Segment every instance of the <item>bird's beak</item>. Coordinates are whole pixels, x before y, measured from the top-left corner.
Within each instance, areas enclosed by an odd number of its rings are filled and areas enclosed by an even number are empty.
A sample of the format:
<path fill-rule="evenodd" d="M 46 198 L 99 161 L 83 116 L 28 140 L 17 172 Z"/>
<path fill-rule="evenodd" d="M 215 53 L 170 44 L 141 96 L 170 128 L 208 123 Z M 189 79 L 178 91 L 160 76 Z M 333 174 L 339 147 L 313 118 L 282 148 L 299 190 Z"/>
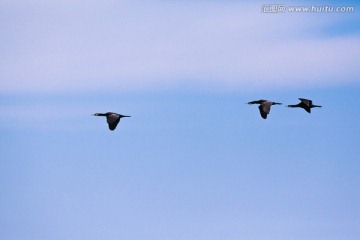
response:
<path fill-rule="evenodd" d="M 120 117 L 130 117 L 132 116 L 123 115 Z"/>

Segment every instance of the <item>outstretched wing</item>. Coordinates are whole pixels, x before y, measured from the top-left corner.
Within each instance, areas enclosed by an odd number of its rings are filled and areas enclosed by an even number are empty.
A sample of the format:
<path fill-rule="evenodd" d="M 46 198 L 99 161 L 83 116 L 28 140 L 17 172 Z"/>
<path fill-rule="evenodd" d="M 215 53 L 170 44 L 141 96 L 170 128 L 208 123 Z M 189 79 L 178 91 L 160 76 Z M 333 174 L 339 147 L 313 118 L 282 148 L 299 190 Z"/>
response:
<path fill-rule="evenodd" d="M 107 118 L 107 122 L 109 126 L 109 129 L 113 131 L 114 129 L 115 131 L 115 129 L 118 124 L 120 120 L 120 116 L 116 114 L 110 114 L 112 115 L 108 115 Z"/>
<path fill-rule="evenodd" d="M 308 99 L 300 98 L 299 99 L 301 102 L 302 107 L 309 113 L 311 113 L 311 109 L 312 101 Z"/>
<path fill-rule="evenodd" d="M 300 101 L 309 107 L 312 105 L 312 100 L 301 98 L 299 98 Z"/>
<path fill-rule="evenodd" d="M 270 113 L 271 102 L 266 102 L 262 103 L 259 107 L 260 113 L 263 119 L 266 119 L 268 114 Z"/>

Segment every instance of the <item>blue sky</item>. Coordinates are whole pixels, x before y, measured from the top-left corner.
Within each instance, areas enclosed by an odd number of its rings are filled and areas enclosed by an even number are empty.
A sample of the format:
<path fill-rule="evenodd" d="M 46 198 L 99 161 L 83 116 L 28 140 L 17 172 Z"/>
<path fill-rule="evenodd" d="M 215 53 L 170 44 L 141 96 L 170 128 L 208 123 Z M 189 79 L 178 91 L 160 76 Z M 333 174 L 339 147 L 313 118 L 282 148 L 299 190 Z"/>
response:
<path fill-rule="evenodd" d="M 268 2 L 212 1 L 69 1 L 54 2 L 37 0 L 33 1 L 1 1 L 0 28 L 0 129 L 0 238 L 9 240 L 28 239 L 111 239 L 147 240 L 276 239 L 312 239 L 320 240 L 357 239 L 360 234 L 360 164 L 358 158 L 360 151 L 360 115 L 357 110 L 360 88 L 359 4 L 331 1 L 331 6 L 355 6 L 354 13 L 261 13 L 261 6 Z M 261 118 L 256 106 L 244 104 L 249 101 L 264 98 L 287 104 L 296 104 L 299 97 L 311 98 L 322 107 L 308 114 L 304 110 L 273 106 L 267 120 Z M 122 120 L 114 132 L 109 131 L 104 118 L 90 116 L 96 112 L 112 111 L 133 116 Z M 324 5 L 324 2 L 295 3 L 291 5 Z"/>

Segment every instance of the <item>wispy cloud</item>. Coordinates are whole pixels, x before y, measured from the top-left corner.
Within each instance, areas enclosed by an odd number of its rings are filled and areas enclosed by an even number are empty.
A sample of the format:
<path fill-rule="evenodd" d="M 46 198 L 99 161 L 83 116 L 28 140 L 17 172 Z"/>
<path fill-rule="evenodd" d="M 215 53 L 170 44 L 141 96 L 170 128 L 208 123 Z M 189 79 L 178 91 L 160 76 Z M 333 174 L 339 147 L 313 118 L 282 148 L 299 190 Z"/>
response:
<path fill-rule="evenodd" d="M 333 35 L 320 34 L 333 25 L 338 27 L 339 23 L 353 21 L 356 13 L 350 14 L 267 14 L 261 13 L 261 3 L 242 4 L 232 1 L 225 2 L 187 1 L 181 3 L 169 1 L 120 1 L 86 2 L 80 1 L 56 3 L 49 3 L 45 1 L 36 1 L 31 4 L 11 2 L 4 5 L 1 27 L 2 36 L 0 68 L 1 92 L 46 91 L 84 91 L 98 89 L 127 90 L 169 88 L 188 86 L 229 89 L 258 87 L 263 86 L 289 87 L 303 84 L 307 86 L 340 83 L 348 83 L 356 81 L 360 71 L 358 65 L 360 61 L 360 38 L 359 34 Z"/>

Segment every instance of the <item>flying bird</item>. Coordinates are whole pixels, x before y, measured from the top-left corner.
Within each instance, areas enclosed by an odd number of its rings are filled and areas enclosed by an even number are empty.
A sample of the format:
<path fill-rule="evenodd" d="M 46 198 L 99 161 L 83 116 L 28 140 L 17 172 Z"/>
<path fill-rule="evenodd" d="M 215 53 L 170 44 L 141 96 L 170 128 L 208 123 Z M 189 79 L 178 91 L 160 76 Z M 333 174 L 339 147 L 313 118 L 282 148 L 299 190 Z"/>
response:
<path fill-rule="evenodd" d="M 260 100 L 248 102 L 248 104 L 260 104 L 258 108 L 259 108 L 261 116 L 264 119 L 266 119 L 268 114 L 270 113 L 270 109 L 272 105 L 281 105 L 282 103 L 273 102 L 268 100 L 264 100 L 262 99 Z"/>
<path fill-rule="evenodd" d="M 116 127 L 120 121 L 121 118 L 126 117 L 130 117 L 132 116 L 128 116 L 115 113 L 111 112 L 106 112 L 108 113 L 96 113 L 92 115 L 97 116 L 106 116 L 107 121 L 109 128 L 111 131 L 115 130 Z"/>
<path fill-rule="evenodd" d="M 289 105 L 286 107 L 295 108 L 299 107 L 304 109 L 309 113 L 311 113 L 311 108 L 317 107 L 321 107 L 323 106 L 315 105 L 312 103 L 312 100 L 301 98 L 298 99 L 301 101 L 301 102 L 295 105 Z"/>

